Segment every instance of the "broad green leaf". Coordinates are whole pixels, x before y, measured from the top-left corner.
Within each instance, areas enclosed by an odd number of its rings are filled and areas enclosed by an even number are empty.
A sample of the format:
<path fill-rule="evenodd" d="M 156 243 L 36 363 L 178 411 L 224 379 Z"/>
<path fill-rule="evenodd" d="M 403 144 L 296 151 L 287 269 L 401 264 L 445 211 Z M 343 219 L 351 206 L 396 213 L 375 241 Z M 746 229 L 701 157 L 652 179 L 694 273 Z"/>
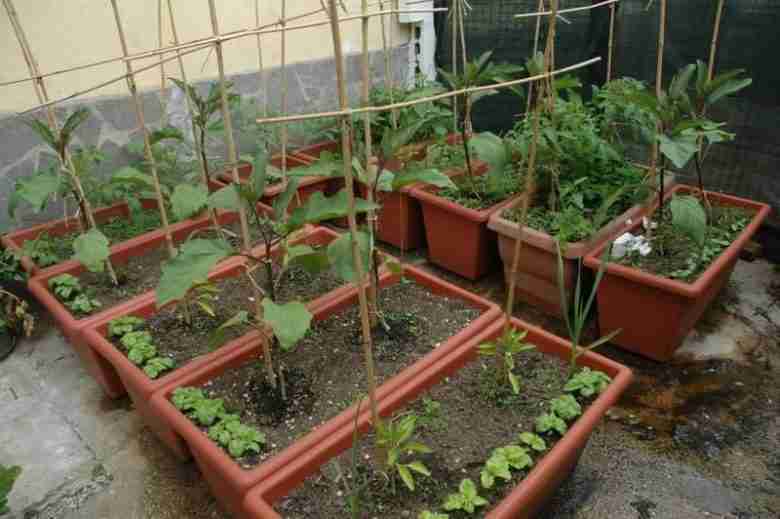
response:
<path fill-rule="evenodd" d="M 152 176 L 142 172 L 135 168 L 129 167 L 123 167 L 111 176 L 111 183 L 120 184 L 127 184 L 136 186 L 142 189 L 154 189 L 154 180 Z"/>
<path fill-rule="evenodd" d="M 41 121 L 36 119 L 25 120 L 25 122 L 52 150 L 59 152 L 57 143 L 58 139 L 47 125 Z"/>
<path fill-rule="evenodd" d="M 279 306 L 268 298 L 265 298 L 262 303 L 264 314 L 264 320 L 272 329 L 279 342 L 281 348 L 286 351 L 293 349 L 297 343 L 305 336 L 311 325 L 312 315 L 308 310 L 305 305 L 299 302 L 290 302 Z"/>
<path fill-rule="evenodd" d="M 324 153 L 319 159 L 310 165 L 298 167 L 292 169 L 288 171 L 288 177 L 304 177 L 308 176 L 325 177 L 331 178 L 343 176 L 343 160 L 328 153 Z"/>
<path fill-rule="evenodd" d="M 173 301 L 181 300 L 193 286 L 207 281 L 209 272 L 218 262 L 232 254 L 233 250 L 226 242 L 219 240 L 196 239 L 184 243 L 175 258 L 167 261 L 162 267 L 162 274 L 156 291 L 158 308 Z"/>
<path fill-rule="evenodd" d="M 392 181 L 392 190 L 396 191 L 406 186 L 419 182 L 430 184 L 442 188 L 456 188 L 450 177 L 436 169 L 415 169 L 405 171 L 398 173 Z"/>
<path fill-rule="evenodd" d="M 349 211 L 349 196 L 345 188 L 332 197 L 327 197 L 321 192 L 314 193 L 303 206 L 295 209 L 290 218 L 290 223 L 301 224 L 306 223 L 315 224 L 323 221 L 346 216 Z M 357 214 L 379 209 L 378 205 L 359 198 L 355 198 L 355 213 Z"/>
<path fill-rule="evenodd" d="M 69 144 L 73 132 L 90 117 L 90 111 L 85 107 L 80 107 L 68 116 L 60 131 L 60 145 L 64 148 Z"/>
<path fill-rule="evenodd" d="M 477 158 L 485 162 L 489 165 L 489 179 L 489 183 L 495 183 L 495 177 L 502 177 L 509 158 L 506 146 L 503 140 L 495 134 L 488 132 L 483 132 L 472 137 L 469 141 L 469 148 L 474 151 Z"/>
<path fill-rule="evenodd" d="M 324 271 L 329 267 L 329 260 L 326 249 L 315 249 L 307 245 L 296 245 L 288 248 L 287 253 L 288 261 L 292 264 L 296 264 L 300 265 L 308 272 L 314 274 Z"/>
<path fill-rule="evenodd" d="M 242 199 L 237 185 L 231 183 L 208 196 L 208 207 L 215 209 L 222 209 L 236 211 L 240 209 L 242 203 Z"/>
<path fill-rule="evenodd" d="M 176 186 L 171 197 L 172 211 L 174 216 L 179 220 L 183 220 L 196 215 L 202 211 L 208 203 L 209 195 L 206 187 L 201 185 L 195 186 L 187 184 L 180 184 Z"/>
<path fill-rule="evenodd" d="M 255 193 L 259 199 L 265 191 L 267 180 L 268 153 L 264 150 L 260 150 L 254 158 L 253 169 L 251 180 L 251 184 Z"/>
<path fill-rule="evenodd" d="M 273 205 L 275 219 L 278 221 L 282 221 L 286 214 L 289 206 L 297 192 L 300 180 L 296 178 L 291 178 L 287 180 L 287 185 L 284 192 L 275 198 Z"/>
<path fill-rule="evenodd" d="M 696 198 L 691 196 L 678 196 L 672 198 L 670 202 L 670 208 L 672 215 L 672 222 L 675 228 L 686 234 L 698 244 L 703 245 L 706 238 L 707 227 L 706 214 L 704 209 Z"/>
<path fill-rule="evenodd" d="M 153 146 L 158 143 L 164 140 L 171 140 L 183 141 L 184 137 L 183 133 L 178 128 L 167 126 L 154 131 L 149 135 L 150 143 Z"/>
<path fill-rule="evenodd" d="M 23 200 L 31 205 L 37 213 L 44 209 L 51 198 L 59 191 L 62 184 L 62 180 L 60 176 L 52 172 L 45 172 L 41 171 L 27 178 L 18 180 L 15 187 L 15 191 L 13 195 L 14 200 L 9 203 L 9 215 L 13 217 L 17 204 L 17 200 Z"/>
<path fill-rule="evenodd" d="M 428 119 L 423 119 L 407 126 L 401 127 L 397 129 L 389 128 L 386 129 L 382 139 L 381 148 L 384 159 L 391 159 L 398 151 L 402 147 L 410 142 L 415 135 L 424 125 L 428 123 Z"/>
<path fill-rule="evenodd" d="M 414 491 L 415 489 L 415 484 L 414 479 L 409 469 L 406 465 L 402 465 L 398 464 L 400 465 L 396 465 L 398 473 L 402 480 L 409 490 Z"/>
<path fill-rule="evenodd" d="M 672 138 L 665 135 L 659 135 L 660 149 L 661 153 L 673 163 L 676 168 L 683 169 L 698 151 L 698 143 L 695 133 L 684 132 Z"/>
<path fill-rule="evenodd" d="M 93 228 L 86 233 L 79 236 L 73 243 L 74 254 L 73 259 L 79 262 L 92 272 L 103 272 L 105 267 L 105 263 L 110 254 L 110 246 L 108 238 L 97 229 Z"/>
<path fill-rule="evenodd" d="M 331 243 L 328 247 L 328 258 L 336 273 L 343 279 L 348 282 L 357 282 L 357 275 L 353 259 L 351 234 L 345 233 Z M 363 266 L 363 274 L 367 273 L 369 270 L 371 251 L 370 245 L 370 236 L 365 232 L 359 231 L 357 235 L 358 246 L 361 259 Z"/>
<path fill-rule="evenodd" d="M 752 84 L 752 78 L 746 78 L 741 80 L 734 80 L 726 82 L 710 94 L 707 98 L 707 104 L 712 105 L 724 97 L 728 96 L 741 90 Z"/>

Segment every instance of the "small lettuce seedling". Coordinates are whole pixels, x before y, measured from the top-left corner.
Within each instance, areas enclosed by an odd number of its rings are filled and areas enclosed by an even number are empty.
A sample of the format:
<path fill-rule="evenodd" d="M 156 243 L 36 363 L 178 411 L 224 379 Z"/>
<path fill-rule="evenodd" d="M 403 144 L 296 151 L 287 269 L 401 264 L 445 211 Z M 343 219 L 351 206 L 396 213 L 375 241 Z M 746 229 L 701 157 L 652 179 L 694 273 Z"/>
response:
<path fill-rule="evenodd" d="M 69 309 L 76 314 L 81 315 L 87 315 L 102 306 L 99 301 L 90 297 L 84 292 L 79 280 L 76 277 L 69 274 L 62 274 L 53 278 L 48 281 L 49 288 L 53 291 L 56 297 Z"/>
<path fill-rule="evenodd" d="M 582 414 L 582 408 L 575 398 L 570 395 L 564 395 L 551 400 L 550 411 L 560 418 L 568 422 L 578 417 Z"/>
<path fill-rule="evenodd" d="M 209 428 L 208 433 L 208 437 L 222 446 L 227 449 L 231 456 L 238 459 L 248 453 L 260 453 L 262 445 L 266 443 L 266 438 L 263 433 L 241 423 L 238 415 L 232 414 L 223 414 L 218 422 Z"/>
<path fill-rule="evenodd" d="M 108 325 L 108 333 L 110 338 L 120 338 L 127 334 L 140 330 L 145 325 L 145 320 L 135 316 L 124 316 L 111 320 Z"/>
<path fill-rule="evenodd" d="M 478 495 L 477 488 L 472 479 L 463 479 L 460 484 L 458 493 L 450 494 L 444 502 L 443 507 L 446 511 L 462 511 L 469 514 L 475 513 L 476 509 L 487 505 L 489 501 Z"/>
<path fill-rule="evenodd" d="M 586 398 L 590 398 L 602 393 L 608 387 L 611 382 L 611 378 L 602 372 L 593 370 L 586 367 L 577 373 L 568 380 L 564 387 L 564 391 Z"/>
<path fill-rule="evenodd" d="M 537 452 L 543 452 L 547 449 L 547 445 L 544 439 L 538 435 L 530 432 L 524 432 L 519 435 L 519 442 Z"/>
<path fill-rule="evenodd" d="M 110 321 L 108 325 L 108 337 L 114 339 L 118 339 L 121 345 L 126 349 L 129 360 L 143 369 L 144 373 L 152 379 L 158 378 L 161 374 L 175 367 L 175 361 L 170 358 L 158 356 L 157 349 L 154 345 L 152 336 L 148 331 L 142 330 L 145 320 L 135 316 L 123 316 Z"/>
<path fill-rule="evenodd" d="M 492 488 L 497 478 L 507 481 L 512 479 L 511 470 L 525 470 L 533 465 L 533 460 L 526 449 L 516 445 L 511 445 L 495 449 L 490 456 L 481 472 L 481 481 L 483 488 Z"/>
<path fill-rule="evenodd" d="M 544 413 L 536 419 L 535 426 L 537 433 L 542 434 L 549 434 L 554 432 L 562 436 L 565 434 L 568 429 L 566 422 L 553 413 Z"/>

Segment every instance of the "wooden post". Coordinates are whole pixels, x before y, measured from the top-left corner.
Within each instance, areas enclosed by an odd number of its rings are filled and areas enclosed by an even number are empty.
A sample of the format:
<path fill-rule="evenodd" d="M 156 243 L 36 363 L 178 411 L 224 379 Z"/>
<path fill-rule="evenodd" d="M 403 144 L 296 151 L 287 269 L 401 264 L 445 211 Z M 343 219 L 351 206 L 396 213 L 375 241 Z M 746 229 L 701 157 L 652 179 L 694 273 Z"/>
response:
<path fill-rule="evenodd" d="M 221 95 L 221 109 L 225 130 L 225 140 L 234 183 L 238 186 L 241 181 L 238 171 L 238 167 L 237 163 L 238 159 L 233 133 L 232 122 L 227 92 L 225 85 L 225 75 L 224 60 L 222 42 L 218 40 L 215 43 L 215 50 L 218 66 Z M 251 248 L 251 242 L 246 211 L 243 203 L 239 208 L 239 214 L 243 246 L 247 253 Z M 219 36 L 219 24 L 214 0 L 208 0 L 209 4 L 212 29 L 214 36 Z"/>
<path fill-rule="evenodd" d="M 719 0 L 717 7 L 710 50 L 708 68 L 708 80 L 712 80 L 714 74 L 715 64 L 721 21 L 724 8 L 724 0 Z"/>
<path fill-rule="evenodd" d="M 660 10 L 659 29 L 657 51 L 656 76 L 655 87 L 656 96 L 660 97 L 662 93 L 663 67 L 663 62 L 665 42 L 666 10 L 666 0 L 660 0 Z M 654 139 L 652 149 L 650 169 L 652 179 L 657 181 L 658 177 L 659 143 Z M 663 185 L 658 185 L 659 192 L 662 197 L 663 189 Z M 661 126 L 659 121 L 658 126 Z"/>
<path fill-rule="evenodd" d="M 370 106 L 370 87 L 371 83 L 370 76 L 369 45 L 369 21 L 368 0 L 362 0 L 362 12 L 364 16 L 362 20 L 362 76 L 361 95 L 363 106 Z M 368 179 L 371 179 L 372 163 L 372 150 L 371 117 L 369 113 L 365 113 L 363 117 L 365 156 L 365 169 Z M 370 314 L 370 322 L 372 327 L 376 324 L 377 318 L 376 312 L 378 308 L 376 278 L 369 274 L 368 306 Z M 368 229 L 372 237 L 370 241 L 374 244 L 377 228 L 377 216 L 376 211 L 370 210 L 367 215 Z M 367 199 L 370 203 L 374 202 L 373 182 L 366 186 Z M 371 266 L 372 271 L 377 260 L 372 255 L 370 262 Z M 378 175 L 382 173 L 377 169 L 373 174 Z M 384 157 L 385 161 L 390 157 Z"/>
<path fill-rule="evenodd" d="M 149 166 L 155 189 L 156 198 L 159 208 L 162 225 L 164 229 L 169 258 L 173 258 L 176 252 L 170 230 L 165 201 L 163 197 L 158 175 L 156 163 L 152 150 L 148 130 L 146 126 L 142 103 L 139 94 L 138 94 L 134 76 L 133 67 L 130 61 L 125 62 L 127 73 L 127 84 L 134 102 L 138 124 L 143 137 L 146 157 Z M 117 3 L 117 0 L 111 0 L 113 10 L 119 38 L 122 50 L 124 56 L 128 56 L 129 52 L 125 36 Z"/>
<path fill-rule="evenodd" d="M 286 54 L 286 43 L 287 39 L 286 32 L 286 10 L 287 4 L 286 0 L 281 0 L 281 15 L 280 22 L 282 31 L 281 32 L 281 111 L 284 115 L 288 113 L 288 83 Z M 288 136 L 288 129 L 286 121 L 281 126 L 282 175 L 283 182 L 286 184 L 287 180 L 287 158 Z M 299 204 L 301 199 L 298 199 Z"/>
<path fill-rule="evenodd" d="M 198 158 L 198 162 L 201 173 L 201 181 L 208 192 L 209 184 L 208 165 L 204 161 L 199 138 L 197 135 L 197 126 L 194 121 L 194 108 L 188 92 L 184 91 L 183 93 L 185 97 L 191 122 L 195 152 Z M 173 41 L 175 45 L 179 44 L 178 30 L 176 26 L 172 0 L 167 0 L 167 4 Z M 183 58 L 180 50 L 176 50 L 181 78 L 185 85 L 189 85 Z M 220 227 L 217 217 L 217 212 L 213 209 L 209 209 L 210 218 L 215 229 L 219 229 Z"/>
<path fill-rule="evenodd" d="M 4 5 L 30 74 L 34 78 L 33 85 L 36 96 L 40 104 L 46 104 L 50 101 L 45 83 L 41 77 L 37 61 L 22 26 L 12 0 L 3 0 Z M 69 151 L 65 149 L 63 156 L 57 156 L 61 167 L 68 175 L 80 199 L 76 201 L 85 214 L 83 216 L 90 228 L 97 228 L 90 202 L 76 173 Z M 54 110 L 52 105 L 48 105 L 45 110 L 49 127 L 54 134 L 58 135 L 59 131 Z M 105 263 L 112 282 L 117 286 L 118 280 L 110 259 Z M 83 231 L 81 220 L 77 218 L 78 227 Z"/>
<path fill-rule="evenodd" d="M 541 16 L 536 16 L 536 23 L 534 36 L 533 55 L 534 59 L 538 51 L 539 40 L 541 29 Z M 528 89 L 528 96 L 527 101 L 526 112 L 530 112 L 532 99 L 533 97 L 534 83 L 530 83 Z M 544 0 L 539 0 L 537 12 L 543 12 L 545 3 Z"/>
<path fill-rule="evenodd" d="M 258 60 L 259 74 L 260 76 L 263 94 L 262 95 L 262 113 L 265 118 L 268 114 L 268 77 L 264 67 L 263 53 L 262 48 L 262 39 L 260 33 L 257 34 Z M 261 27 L 260 0 L 255 0 L 255 21 L 256 27 Z"/>
<path fill-rule="evenodd" d="M 376 378 L 374 365 L 370 318 L 366 293 L 365 275 L 359 249 L 358 234 L 355 210 L 354 181 L 351 160 L 350 132 L 351 119 L 348 115 L 340 116 L 341 122 L 341 135 L 345 182 L 349 201 L 349 208 L 348 219 L 354 266 L 356 272 L 363 342 L 369 401 L 373 425 L 377 428 L 380 424 L 380 420 L 376 398 Z M 347 92 L 338 12 L 335 0 L 328 0 L 333 41 L 340 108 L 345 111 L 348 107 Z"/>
<path fill-rule="evenodd" d="M 610 16 L 609 33 L 608 50 L 607 61 L 606 82 L 610 82 L 612 75 L 613 49 L 615 34 L 616 8 L 616 4 L 610 4 Z"/>
<path fill-rule="evenodd" d="M 163 13 L 163 0 L 158 0 L 158 48 L 164 48 Z M 166 85 L 166 76 L 164 54 L 160 54 L 160 70 L 161 76 L 160 97 L 161 103 L 164 107 L 164 97 Z"/>

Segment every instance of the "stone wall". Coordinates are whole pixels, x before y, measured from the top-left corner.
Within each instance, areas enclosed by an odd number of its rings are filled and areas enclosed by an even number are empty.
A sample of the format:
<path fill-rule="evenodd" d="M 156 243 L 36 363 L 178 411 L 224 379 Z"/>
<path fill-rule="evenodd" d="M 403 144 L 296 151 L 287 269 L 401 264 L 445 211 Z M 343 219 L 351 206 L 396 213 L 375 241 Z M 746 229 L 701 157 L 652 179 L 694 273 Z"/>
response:
<path fill-rule="evenodd" d="M 51 204 L 45 213 L 35 215 L 27 208 L 20 208 L 15 219 L 10 218 L 7 210 L 9 196 L 17 179 L 28 175 L 52 162 L 55 157 L 20 118 L 12 114 L 0 114 L 0 230 L 7 231 L 60 216 L 63 210 L 60 204 Z M 127 144 L 140 138 L 132 100 L 129 96 L 92 98 L 56 107 L 59 123 L 77 106 L 87 106 L 93 115 L 80 128 L 73 142 L 75 146 L 97 146 L 106 157 L 97 174 L 107 175 L 131 162 L 132 157 L 125 148 Z M 289 113 L 298 113 L 337 109 L 338 100 L 333 59 L 297 63 L 288 67 L 289 101 Z M 156 128 L 166 123 L 184 127 L 188 126 L 185 100 L 175 88 L 166 90 L 166 101 L 162 103 L 159 91 L 149 91 L 142 94 L 145 117 L 149 128 Z M 256 72 L 231 76 L 237 92 L 249 99 L 262 99 L 262 85 Z M 349 81 L 349 96 L 355 106 L 359 98 L 361 55 L 353 54 L 347 56 L 346 70 Z M 409 67 L 409 46 L 403 45 L 394 50 L 393 57 L 394 77 L 397 83 L 405 82 Z M 281 69 L 277 68 L 267 70 L 269 85 L 269 109 L 278 113 L 280 102 Z M 384 81 L 384 52 L 378 51 L 371 54 L 371 78 L 375 85 Z M 202 82 L 197 87 L 206 90 L 210 82 Z M 220 143 L 210 153 L 220 154 Z"/>

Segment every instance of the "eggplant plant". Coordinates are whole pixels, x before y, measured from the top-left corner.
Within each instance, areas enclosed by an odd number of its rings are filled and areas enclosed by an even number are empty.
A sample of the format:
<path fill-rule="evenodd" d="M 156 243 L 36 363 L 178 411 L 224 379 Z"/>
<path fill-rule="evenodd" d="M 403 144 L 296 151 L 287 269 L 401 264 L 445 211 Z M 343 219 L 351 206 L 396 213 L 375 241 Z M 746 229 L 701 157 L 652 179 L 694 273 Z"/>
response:
<path fill-rule="evenodd" d="M 26 202 L 37 211 L 43 210 L 50 201 L 65 188 L 75 200 L 78 208 L 77 220 L 81 234 L 74 242 L 74 258 L 92 272 L 102 272 L 107 269 L 112 284 L 118 285 L 118 279 L 109 259 L 109 240 L 96 226 L 91 206 L 69 151 L 70 144 L 77 128 L 89 118 L 89 109 L 81 108 L 70 114 L 61 128 L 53 130 L 37 119 L 29 120 L 28 124 L 31 128 L 51 150 L 55 152 L 59 162 L 59 173 L 54 167 L 48 171 L 39 171 L 27 178 L 18 180 L 9 201 L 9 214 L 13 216 L 20 201 Z"/>
<path fill-rule="evenodd" d="M 212 342 L 219 344 L 226 329 L 239 325 L 249 325 L 261 332 L 264 337 L 264 364 L 269 384 L 286 397 L 283 365 L 275 363 L 271 347 L 277 344 L 282 351 L 291 351 L 309 330 L 312 316 L 304 304 L 298 301 L 280 303 L 276 292 L 286 270 L 296 264 L 314 274 L 331 267 L 342 273 L 351 271 L 348 235 L 337 239 L 325 250 L 317 250 L 309 246 L 292 243 L 305 231 L 306 225 L 346 215 L 348 210 L 347 192 L 343 191 L 329 198 L 318 192 L 305 204 L 288 213 L 288 208 L 298 188 L 298 178 L 291 178 L 284 192 L 274 200 L 273 215 L 265 214 L 258 206 L 267 182 L 267 154 L 260 152 L 255 163 L 255 168 L 248 182 L 229 185 L 209 196 L 208 204 L 212 209 L 245 210 L 251 217 L 251 224 L 261 236 L 266 253 L 258 257 L 245 250 L 237 249 L 221 236 L 213 239 L 194 238 L 183 243 L 177 256 L 164 264 L 157 292 L 157 307 L 192 297 L 193 291 L 207 281 L 209 273 L 218 262 L 230 257 L 244 257 L 248 263 L 243 275 L 255 294 L 253 311 L 241 311 L 220 326 Z M 365 212 L 375 206 L 360 200 L 356 211 Z M 264 273 L 264 282 L 260 282 L 255 274 L 260 268 Z"/>

